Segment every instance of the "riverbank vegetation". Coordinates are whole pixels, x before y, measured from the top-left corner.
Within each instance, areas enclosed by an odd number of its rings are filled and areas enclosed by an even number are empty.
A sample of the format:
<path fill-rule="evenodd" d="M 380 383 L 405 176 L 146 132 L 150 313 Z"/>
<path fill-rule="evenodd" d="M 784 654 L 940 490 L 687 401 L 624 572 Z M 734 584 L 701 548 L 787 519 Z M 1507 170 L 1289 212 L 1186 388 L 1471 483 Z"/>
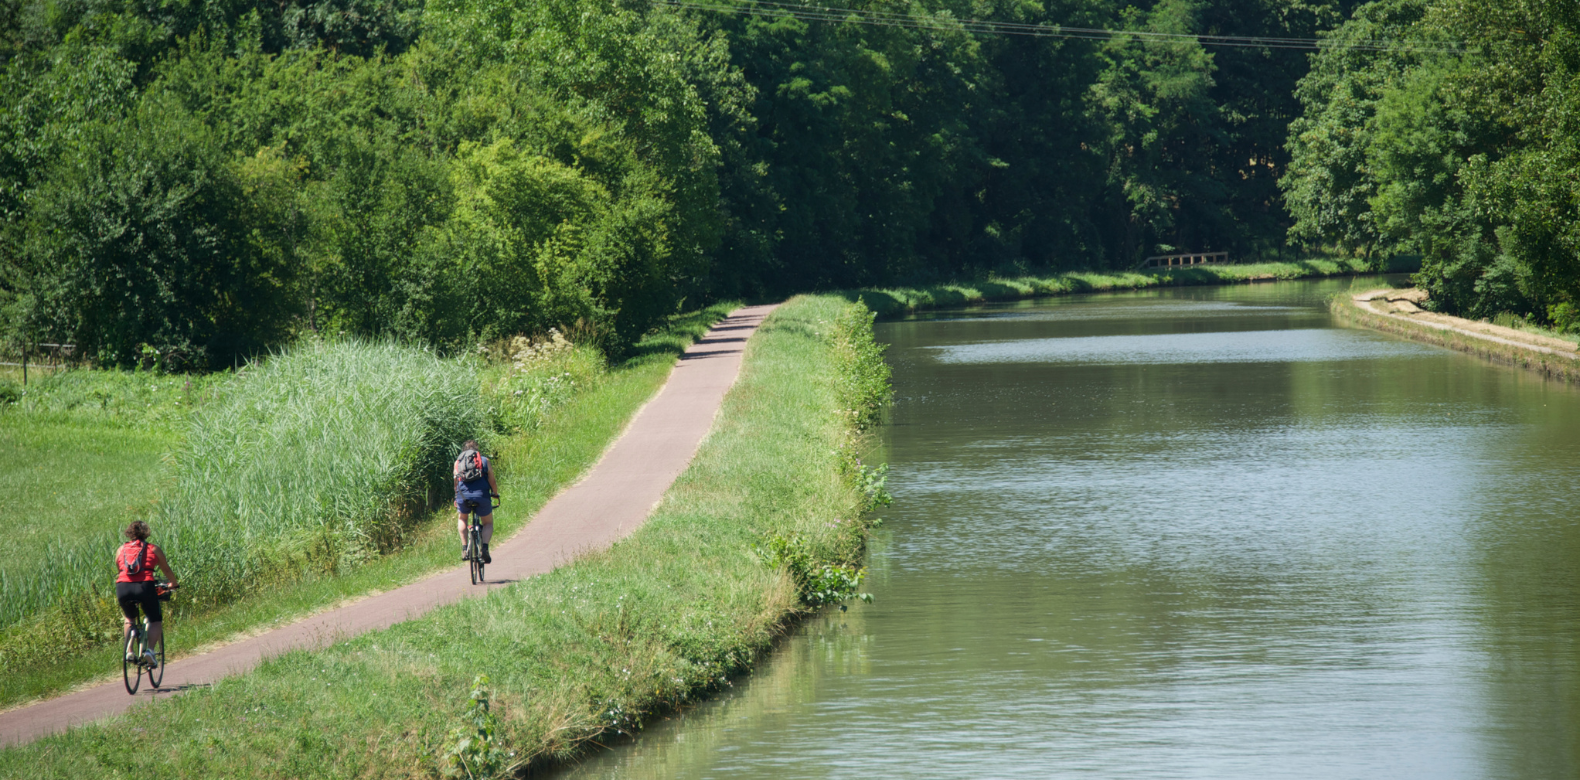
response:
<path fill-rule="evenodd" d="M 157 719 L 130 714 L 0 753 L 0 774 L 48 778 L 114 773 L 308 778 L 434 776 L 465 763 L 478 777 L 571 756 L 598 737 L 629 731 L 646 718 L 723 685 L 765 651 L 784 622 L 821 598 L 799 587 L 790 569 L 759 552 L 773 539 L 790 539 L 818 565 L 837 569 L 857 583 L 867 510 L 882 500 L 881 479 L 847 461 L 859 427 L 888 398 L 866 314 L 835 296 L 794 299 L 770 316 L 749 345 L 743 374 L 726 399 L 712 434 L 648 522 L 627 540 L 557 570 L 318 651 L 294 651 L 268 661 L 254 671 L 166 701 Z"/>
<path fill-rule="evenodd" d="M 974 282 L 930 285 L 911 288 L 870 288 L 843 293 L 848 298 L 859 300 L 881 317 L 927 309 L 1078 293 L 1142 289 L 1156 287 L 1239 283 L 1380 272 L 1401 272 L 1412 269 L 1407 258 L 1393 258 L 1378 267 L 1371 261 L 1340 258 L 1325 258 L 1298 261 L 1233 265 L 1218 265 L 1142 270 L 1118 273 L 1072 272 L 1044 275 L 990 276 Z"/>
<path fill-rule="evenodd" d="M 666 378 L 676 356 L 730 308 L 726 303 L 669 321 L 633 347 L 628 358 L 606 369 L 598 351 L 554 339 L 496 343 L 494 357 L 442 359 L 418 349 L 355 342 L 310 345 L 238 373 L 193 378 L 191 395 L 186 377 L 91 371 L 66 372 L 51 380 L 75 389 L 53 393 L 30 384 L 26 402 L 0 408 L 0 431 L 23 431 L 40 419 L 28 410 L 78 406 L 77 396 L 94 401 L 84 414 L 97 421 L 114 408 L 142 409 L 134 419 L 166 419 L 167 426 L 135 454 L 147 459 L 143 466 L 105 475 L 111 485 L 141 478 L 147 485 L 122 512 L 73 516 L 74 532 L 17 553 L 4 569 L 10 602 L 0 645 L 0 660 L 16 672 L 0 682 L 0 704 L 12 703 L 103 675 L 113 667 L 118 612 L 104 583 L 120 527 L 131 519 L 148 518 L 183 580 L 184 590 L 170 611 L 174 656 L 261 626 L 277 625 L 372 590 L 397 586 L 454 563 L 453 524 L 431 520 L 449 518 L 447 466 L 458 441 L 474 436 L 492 443 L 506 499 L 495 524 L 506 535 L 521 526 L 541 504 L 585 470 Z M 169 407 L 188 398 L 206 398 L 188 425 L 175 424 L 187 415 L 133 400 L 161 394 Z M 42 516 L 25 515 L 13 537 L 55 533 Z M 42 443 L 7 456 L 36 463 L 53 451 Z M 120 402 L 97 403 L 123 384 L 129 389 Z M 106 419 L 133 420 L 131 411 Z"/>

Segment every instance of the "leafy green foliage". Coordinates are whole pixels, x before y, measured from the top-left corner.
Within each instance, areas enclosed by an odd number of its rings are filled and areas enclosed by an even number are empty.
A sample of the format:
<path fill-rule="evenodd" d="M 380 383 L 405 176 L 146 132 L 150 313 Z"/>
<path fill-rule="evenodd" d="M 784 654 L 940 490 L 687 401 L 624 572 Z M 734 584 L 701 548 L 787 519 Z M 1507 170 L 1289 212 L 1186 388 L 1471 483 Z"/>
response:
<path fill-rule="evenodd" d="M 1580 168 L 1574 123 L 1580 17 L 1572 5 L 1528 1 L 1501 3 L 1482 0 L 1378 0 L 1360 9 L 1333 37 L 1341 41 L 1393 38 L 1409 41 L 1417 50 L 1366 55 L 1334 49 L 1321 53 L 1299 90 L 1307 115 L 1292 126 L 1290 143 L 1295 162 L 1284 182 L 1301 236 L 1356 248 L 1421 255 L 1423 265 L 1416 282 L 1430 291 L 1432 306 L 1479 319 L 1505 313 L 1555 324 L 1580 297 L 1580 218 L 1572 173 Z M 1457 40 L 1469 45 L 1461 54 L 1442 50 Z"/>
<path fill-rule="evenodd" d="M 824 561 L 814 552 L 809 544 L 799 537 L 774 535 L 755 551 L 769 567 L 784 568 L 795 583 L 802 603 L 814 608 L 837 604 L 855 598 L 871 603 L 871 594 L 857 592 L 865 576 L 865 568 L 848 565 L 842 565 Z"/>
<path fill-rule="evenodd" d="M 0 12 L 0 339 L 81 343 L 99 361 L 129 365 L 146 348 L 194 366 L 227 367 L 310 333 L 396 339 L 461 353 L 481 342 L 560 328 L 616 357 L 680 304 L 725 295 L 775 296 L 821 287 L 922 282 L 999 270 L 1129 267 L 1144 255 L 1176 249 L 1226 249 L 1240 256 L 1280 251 L 1289 222 L 1274 185 L 1285 169 L 1284 128 L 1299 110 L 1291 92 L 1308 67 L 1303 52 L 1253 47 L 1210 51 L 1191 41 L 1091 41 L 971 35 L 956 19 L 1230 35 L 1310 36 L 1338 22 L 1352 0 L 1085 0 L 987 5 L 950 0 L 853 0 L 853 8 L 913 16 L 916 27 L 796 19 L 762 7 L 754 15 L 678 9 L 641 0 L 435 0 L 320 0 L 134 3 L 12 0 Z M 1398 191 L 1389 236 L 1433 215 L 1460 220 L 1439 193 Z M 1366 243 L 1382 228 L 1352 206 L 1381 192 L 1345 184 L 1349 211 L 1302 205 L 1296 213 L 1340 214 L 1322 224 L 1357 224 Z M 1535 211 L 1499 248 L 1552 244 Z M 1397 132 L 1396 168 L 1414 165 L 1408 133 Z M 1304 184 L 1289 190 L 1300 203 L 1325 201 Z M 1518 284 L 1547 284 L 1542 274 L 1514 275 Z"/>
<path fill-rule="evenodd" d="M 499 730 L 499 717 L 491 710 L 491 696 L 488 675 L 478 675 L 474 680 L 466 709 L 460 715 L 462 724 L 452 731 L 449 745 L 441 760 L 440 766 L 443 777 L 473 780 L 485 780 L 505 775 L 514 753 L 501 748 L 496 741 Z"/>

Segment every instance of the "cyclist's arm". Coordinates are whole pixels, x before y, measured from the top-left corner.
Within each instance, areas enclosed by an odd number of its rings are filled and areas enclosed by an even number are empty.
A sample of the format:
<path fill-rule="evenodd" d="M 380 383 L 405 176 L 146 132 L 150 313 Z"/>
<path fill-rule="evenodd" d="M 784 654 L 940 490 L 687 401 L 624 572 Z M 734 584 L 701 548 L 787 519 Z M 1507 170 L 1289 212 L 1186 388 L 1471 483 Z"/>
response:
<path fill-rule="evenodd" d="M 490 485 L 491 491 L 494 495 L 498 495 L 499 491 L 491 461 L 488 465 L 487 473 L 488 481 Z"/>
<path fill-rule="evenodd" d="M 155 547 L 155 564 L 164 574 L 168 582 L 172 586 L 177 586 L 177 578 L 169 564 L 161 548 Z"/>

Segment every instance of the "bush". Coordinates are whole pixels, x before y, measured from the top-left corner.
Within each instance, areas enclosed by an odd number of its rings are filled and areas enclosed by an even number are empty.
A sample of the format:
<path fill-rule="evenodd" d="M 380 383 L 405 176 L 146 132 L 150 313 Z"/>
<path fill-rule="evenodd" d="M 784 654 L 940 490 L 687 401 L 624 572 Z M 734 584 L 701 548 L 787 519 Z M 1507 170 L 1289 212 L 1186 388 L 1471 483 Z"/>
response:
<path fill-rule="evenodd" d="M 157 350 L 163 368 L 230 366 L 238 359 L 282 342 L 295 305 L 288 295 L 295 265 L 260 239 L 275 229 L 261 221 L 216 134 L 173 102 L 147 100 L 127 119 L 88 125 L 31 199 L 28 234 L 21 262 L 13 270 L 18 288 L 34 291 L 13 317 L 39 323 L 46 334 L 77 343 L 79 351 L 105 365 L 130 367 L 142 361 L 147 346 Z"/>

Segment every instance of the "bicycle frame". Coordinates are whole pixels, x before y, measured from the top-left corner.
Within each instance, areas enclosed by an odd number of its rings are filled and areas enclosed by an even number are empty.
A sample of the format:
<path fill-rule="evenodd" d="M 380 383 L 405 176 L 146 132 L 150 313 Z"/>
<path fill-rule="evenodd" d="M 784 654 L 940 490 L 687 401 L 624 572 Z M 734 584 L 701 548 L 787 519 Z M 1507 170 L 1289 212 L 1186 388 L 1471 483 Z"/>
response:
<path fill-rule="evenodd" d="M 467 509 L 467 555 L 472 585 L 484 583 L 484 562 L 482 556 L 482 526 L 479 521 L 482 508 L 474 501 L 468 500 L 463 503 L 463 507 Z M 498 495 L 491 495 L 490 516 L 497 505 Z"/>

